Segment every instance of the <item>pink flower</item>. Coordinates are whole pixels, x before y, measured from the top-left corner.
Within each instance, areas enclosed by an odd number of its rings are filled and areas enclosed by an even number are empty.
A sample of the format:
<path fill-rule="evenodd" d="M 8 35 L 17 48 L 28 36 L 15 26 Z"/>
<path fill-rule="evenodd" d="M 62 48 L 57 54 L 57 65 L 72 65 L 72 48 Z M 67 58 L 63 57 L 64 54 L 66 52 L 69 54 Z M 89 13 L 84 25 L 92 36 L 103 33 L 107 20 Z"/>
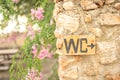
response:
<path fill-rule="evenodd" d="M 18 3 L 20 0 L 12 0 L 14 3 Z"/>
<path fill-rule="evenodd" d="M 45 17 L 43 15 L 40 11 L 36 11 L 35 17 L 37 18 L 35 19 L 41 20 Z"/>
<path fill-rule="evenodd" d="M 38 10 L 32 9 L 31 10 L 32 19 L 37 18 L 35 19 L 42 20 L 44 18 L 44 14 L 43 16 L 44 10 L 41 8 L 36 9 Z"/>
<path fill-rule="evenodd" d="M 30 69 L 28 69 L 28 73 L 25 78 L 25 80 L 42 80 L 43 78 L 43 74 L 40 72 L 39 74 L 38 70 L 37 70 L 34 68 Z"/>
<path fill-rule="evenodd" d="M 36 12 L 35 9 L 31 9 L 31 15 L 35 15 Z"/>
<path fill-rule="evenodd" d="M 39 55 L 38 56 L 39 59 L 43 59 L 47 57 L 48 58 L 52 58 L 52 56 L 48 51 L 48 50 L 43 49 L 45 50 L 41 50 Z"/>
<path fill-rule="evenodd" d="M 48 53 L 48 51 L 46 50 L 41 50 L 39 55 L 38 56 L 39 59 L 44 59 Z"/>
<path fill-rule="evenodd" d="M 38 75 L 40 76 L 40 80 L 44 79 L 43 78 L 43 73 L 42 72 Z"/>
<path fill-rule="evenodd" d="M 36 73 L 35 72 L 32 72 L 28 73 L 28 75 L 30 79 L 34 79 L 36 75 Z"/>
<path fill-rule="evenodd" d="M 28 31 L 28 32 L 27 36 L 31 36 L 35 34 L 35 32 L 33 31 Z"/>
<path fill-rule="evenodd" d="M 35 58 L 37 54 L 37 49 L 35 43 L 32 47 L 32 49 L 31 53 L 32 53 Z"/>
<path fill-rule="evenodd" d="M 38 7 L 37 11 L 40 11 L 38 12 L 44 13 L 44 11 L 42 7 Z"/>
<path fill-rule="evenodd" d="M 47 56 L 45 57 L 52 58 L 52 54 L 47 54 Z"/>
<path fill-rule="evenodd" d="M 36 10 L 35 9 L 31 9 L 31 14 L 33 20 L 36 12 Z"/>
<path fill-rule="evenodd" d="M 37 70 L 33 68 L 32 69 L 28 69 L 28 73 L 26 77 L 26 80 L 32 80 L 36 77 L 37 73 Z"/>
<path fill-rule="evenodd" d="M 27 37 L 28 36 L 29 36 L 31 40 L 35 37 L 35 31 L 34 33 L 33 29 L 28 29 Z"/>
<path fill-rule="evenodd" d="M 35 77 L 34 80 L 41 80 L 40 77 Z"/>

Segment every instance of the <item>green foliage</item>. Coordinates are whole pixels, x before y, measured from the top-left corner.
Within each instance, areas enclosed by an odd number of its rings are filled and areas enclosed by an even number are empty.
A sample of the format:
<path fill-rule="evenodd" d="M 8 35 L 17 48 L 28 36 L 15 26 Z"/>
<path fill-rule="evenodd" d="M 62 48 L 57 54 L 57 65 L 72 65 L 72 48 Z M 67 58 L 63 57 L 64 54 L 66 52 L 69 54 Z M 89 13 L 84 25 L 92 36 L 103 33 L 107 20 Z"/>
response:
<path fill-rule="evenodd" d="M 13 64 L 11 66 L 10 71 L 9 69 L 10 75 L 10 80 L 19 80 L 23 79 L 24 80 L 24 78 L 27 73 L 28 69 L 34 67 L 40 71 L 41 71 L 42 67 L 42 62 L 41 60 L 37 58 L 33 58 L 31 54 L 32 46 L 33 44 L 37 44 L 37 47 L 40 51 L 41 46 L 48 46 L 46 45 L 51 44 L 52 46 L 51 51 L 55 51 L 56 50 L 55 45 L 56 40 L 54 36 L 55 24 L 51 25 L 49 23 L 52 17 L 52 12 L 54 7 L 54 3 L 50 0 L 20 0 L 19 4 L 18 2 L 17 4 L 12 2 L 12 0 L 0 0 L 0 10 L 4 15 L 5 20 L 7 20 L 9 19 L 11 15 L 16 15 L 17 18 L 17 15 L 27 15 L 29 18 L 29 23 L 33 23 L 31 24 L 37 23 L 40 27 L 41 30 L 35 34 L 35 38 L 32 40 L 28 37 L 26 38 L 25 43 L 24 45 L 13 59 Z M 44 16 L 45 16 L 44 20 L 38 21 L 40 20 L 31 20 L 30 11 L 33 7 L 34 9 L 38 7 L 39 7 L 42 6 L 45 12 L 44 11 Z M 54 73 L 50 76 L 49 80 L 58 80 L 57 73 L 57 64 L 55 64 L 52 70 L 53 70 Z M 15 57 L 19 56 L 20 54 L 20 59 L 16 61 Z"/>

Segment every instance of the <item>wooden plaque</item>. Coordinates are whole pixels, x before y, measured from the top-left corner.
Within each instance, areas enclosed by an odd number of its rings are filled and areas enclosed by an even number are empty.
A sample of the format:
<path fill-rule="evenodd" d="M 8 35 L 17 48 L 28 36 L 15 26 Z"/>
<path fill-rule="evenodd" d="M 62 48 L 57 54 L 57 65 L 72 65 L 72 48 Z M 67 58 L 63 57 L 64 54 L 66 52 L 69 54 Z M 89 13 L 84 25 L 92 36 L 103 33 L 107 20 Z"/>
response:
<path fill-rule="evenodd" d="M 63 43 L 63 54 L 66 55 L 88 55 L 95 54 L 96 43 L 95 40 L 95 36 L 83 35 L 78 35 L 80 36 L 71 35 L 73 36 L 68 36 L 64 38 Z"/>

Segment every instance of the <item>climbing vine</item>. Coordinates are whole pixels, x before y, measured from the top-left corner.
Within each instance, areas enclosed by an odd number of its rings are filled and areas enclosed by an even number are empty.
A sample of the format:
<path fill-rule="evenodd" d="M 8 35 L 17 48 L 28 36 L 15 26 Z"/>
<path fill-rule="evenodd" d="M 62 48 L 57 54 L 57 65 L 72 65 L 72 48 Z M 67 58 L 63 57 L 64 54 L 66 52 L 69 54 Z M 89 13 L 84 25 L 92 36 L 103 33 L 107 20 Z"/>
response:
<path fill-rule="evenodd" d="M 52 17 L 52 13 L 54 6 L 54 4 L 52 0 L 0 0 L 0 11 L 3 15 L 4 19 L 4 21 L 2 21 L 2 24 L 0 24 L 1 29 L 4 29 L 7 23 L 11 16 L 15 16 L 15 18 L 16 18 L 21 15 L 25 15 L 28 19 L 27 26 L 26 24 L 27 30 L 26 34 L 27 34 L 24 46 L 23 46 L 13 59 L 13 62 L 9 71 L 10 73 L 10 80 L 43 80 L 41 79 L 45 76 L 44 75 L 42 72 L 43 64 L 49 57 L 49 59 L 56 58 L 55 51 L 56 50 L 55 46 L 55 42 L 56 40 L 54 36 L 55 24 L 53 23 L 51 23 Z M 58 80 L 56 68 L 57 66 L 57 62 L 55 65 L 54 63 L 53 69 L 52 67 L 53 72 L 49 78 L 49 80 L 54 80 L 52 79 Z M 36 24 L 37 24 L 38 27 L 37 30 L 33 30 L 33 25 Z M 15 59 L 15 58 L 20 55 L 20 59 L 18 60 Z"/>

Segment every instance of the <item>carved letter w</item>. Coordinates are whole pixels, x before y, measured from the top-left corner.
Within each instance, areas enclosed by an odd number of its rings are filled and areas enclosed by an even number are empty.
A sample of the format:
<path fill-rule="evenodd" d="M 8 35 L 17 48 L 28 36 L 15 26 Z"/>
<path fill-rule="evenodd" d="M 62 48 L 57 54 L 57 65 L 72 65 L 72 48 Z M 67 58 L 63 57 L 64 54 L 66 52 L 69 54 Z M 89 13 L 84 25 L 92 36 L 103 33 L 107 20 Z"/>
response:
<path fill-rule="evenodd" d="M 79 40 L 78 38 L 77 41 L 76 46 L 73 39 L 70 39 L 69 43 L 68 45 L 66 39 L 64 39 L 65 47 L 67 51 L 68 54 L 72 45 L 74 50 L 74 51 L 76 54 L 78 50 Z"/>

